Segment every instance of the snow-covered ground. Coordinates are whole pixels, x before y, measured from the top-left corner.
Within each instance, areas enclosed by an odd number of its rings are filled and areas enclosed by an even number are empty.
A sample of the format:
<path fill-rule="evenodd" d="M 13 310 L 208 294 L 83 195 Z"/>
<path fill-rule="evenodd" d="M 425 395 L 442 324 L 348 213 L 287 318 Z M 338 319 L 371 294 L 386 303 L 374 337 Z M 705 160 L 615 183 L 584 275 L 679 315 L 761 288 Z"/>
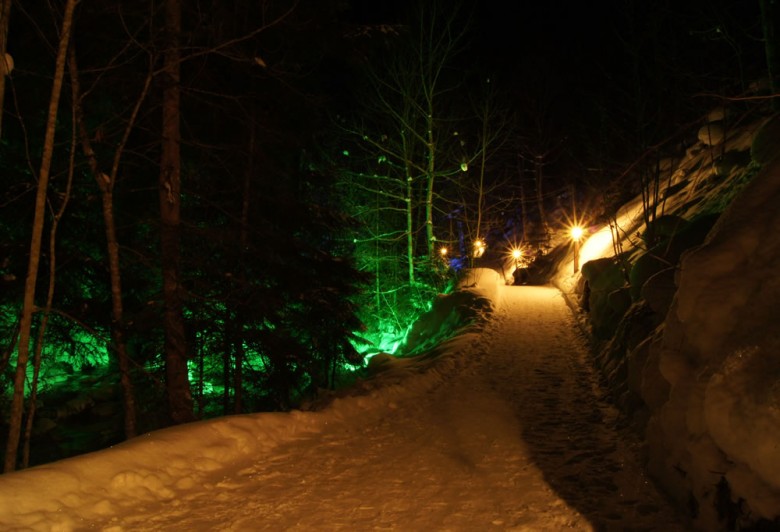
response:
<path fill-rule="evenodd" d="M 405 530 L 683 530 L 678 518 L 640 470 L 637 446 L 615 428 L 615 411 L 601 399 L 584 342 L 559 291 L 551 287 L 505 286 L 497 273 L 483 269 L 468 290 L 479 311 L 475 322 L 429 355 L 406 360 L 380 359 L 375 365 L 380 371 L 359 395 L 337 398 L 319 411 L 235 416 L 162 430 L 105 450 L 0 477 L 0 530 L 106 530 Z"/>

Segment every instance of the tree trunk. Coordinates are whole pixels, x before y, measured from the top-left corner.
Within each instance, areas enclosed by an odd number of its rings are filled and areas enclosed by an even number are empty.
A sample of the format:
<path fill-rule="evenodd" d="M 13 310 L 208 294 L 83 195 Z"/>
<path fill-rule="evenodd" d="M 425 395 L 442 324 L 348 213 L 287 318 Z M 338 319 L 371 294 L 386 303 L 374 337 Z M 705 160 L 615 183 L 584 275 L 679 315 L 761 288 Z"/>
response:
<path fill-rule="evenodd" d="M 776 0 L 759 0 L 761 14 L 767 69 L 771 93 L 775 96 L 772 101 L 772 108 L 776 111 L 780 111 L 780 97 L 776 96 L 780 93 L 780 51 L 777 38 L 777 22 L 780 15 L 780 6 Z"/>
<path fill-rule="evenodd" d="M 433 222 L 433 205 L 434 199 L 435 167 L 436 148 L 434 138 L 433 110 L 432 105 L 429 105 L 429 113 L 427 119 L 427 173 L 426 177 L 427 181 L 425 211 L 425 217 L 427 244 L 428 261 L 433 261 L 435 240 Z"/>
<path fill-rule="evenodd" d="M 522 234 L 521 240 L 525 243 L 528 240 L 527 235 L 528 218 L 527 211 L 527 203 L 524 184 L 521 182 L 520 186 L 521 204 L 521 212 Z"/>
<path fill-rule="evenodd" d="M 405 189 L 404 195 L 406 224 L 406 235 L 407 239 L 406 246 L 408 277 L 408 282 L 409 286 L 415 285 L 414 254 L 415 249 L 414 240 L 413 194 L 413 183 L 410 148 L 406 133 L 402 131 L 401 134 L 402 150 L 404 159 Z"/>
<path fill-rule="evenodd" d="M 52 220 L 49 235 L 49 278 L 47 298 L 38 332 L 35 348 L 33 366 L 33 376 L 30 386 L 30 393 L 27 416 L 25 427 L 22 454 L 22 468 L 28 468 L 30 459 L 30 446 L 36 409 L 38 385 L 42 360 L 42 354 L 45 343 L 45 334 L 54 299 L 56 279 L 56 238 L 58 226 L 64 214 L 71 195 L 75 164 L 75 154 L 77 143 L 77 133 L 75 125 L 76 110 L 74 105 L 72 109 L 73 121 L 68 174 L 65 191 L 59 207 Z"/>
<path fill-rule="evenodd" d="M 131 363 L 127 348 L 127 342 L 124 325 L 123 296 L 119 250 L 113 205 L 113 192 L 118 174 L 119 163 L 126 141 L 135 123 L 139 109 L 147 94 L 151 80 L 151 73 L 147 76 L 146 81 L 129 120 L 122 139 L 115 152 L 110 175 L 101 171 L 87 131 L 81 99 L 79 75 L 75 53 L 72 49 L 69 58 L 69 68 L 74 104 L 75 121 L 77 121 L 82 148 L 101 194 L 102 208 L 108 257 L 112 303 L 112 322 L 111 326 L 112 348 L 117 358 L 120 374 L 120 383 L 123 394 L 124 435 L 128 439 L 137 436 L 137 412 L 134 389 L 131 374 Z"/>
<path fill-rule="evenodd" d="M 17 356 L 17 364 L 14 379 L 14 390 L 9 421 L 9 429 L 4 462 L 4 472 L 10 472 L 15 469 L 22 424 L 25 380 L 28 360 L 37 279 L 46 206 L 46 196 L 54 148 L 56 121 L 64 75 L 67 52 L 76 0 L 67 0 L 64 13 L 61 33 L 58 48 L 55 71 L 48 111 L 47 123 L 37 187 L 28 269 L 26 278 Z"/>
<path fill-rule="evenodd" d="M 488 126 L 490 115 L 487 103 L 482 116 L 481 115 L 482 123 L 481 152 L 480 162 L 479 179 L 477 203 L 477 221 L 476 234 L 477 238 L 483 238 L 482 233 L 482 223 L 484 199 L 484 182 L 487 158 L 488 142 L 487 133 L 488 135 Z"/>
<path fill-rule="evenodd" d="M 164 308 L 163 324 L 165 337 L 164 344 L 166 387 L 170 419 L 176 425 L 194 420 L 193 405 L 188 376 L 185 328 L 181 295 L 180 262 L 180 210 L 181 188 L 180 119 L 180 57 L 181 7 L 180 0 L 165 0 L 165 13 L 166 48 L 163 70 L 162 144 L 159 183 L 159 199 L 161 215 L 161 253 Z"/>
<path fill-rule="evenodd" d="M 241 284 L 245 286 L 248 282 L 246 274 L 247 251 L 249 247 L 249 237 L 251 197 L 252 182 L 255 171 L 256 128 L 254 107 L 252 107 L 250 117 L 251 121 L 248 144 L 248 161 L 244 179 L 241 219 L 240 246 L 240 255 L 241 261 L 240 278 Z M 235 355 L 233 384 L 234 392 L 234 414 L 240 414 L 243 410 L 243 363 L 245 355 L 243 338 L 244 328 L 243 322 L 241 320 L 234 348 Z"/>
<path fill-rule="evenodd" d="M 2 131 L 2 121 L 4 105 L 5 79 L 6 75 L 10 73 L 11 65 L 6 62 L 6 53 L 7 37 L 9 26 L 9 22 L 12 0 L 2 0 L 0 7 L 0 138 Z"/>
<path fill-rule="evenodd" d="M 538 154 L 534 159 L 535 171 L 536 199 L 540 225 L 541 227 L 543 242 L 546 243 L 548 232 L 548 228 L 544 206 L 543 187 L 544 171 L 543 173 L 544 161 L 544 157 Z"/>

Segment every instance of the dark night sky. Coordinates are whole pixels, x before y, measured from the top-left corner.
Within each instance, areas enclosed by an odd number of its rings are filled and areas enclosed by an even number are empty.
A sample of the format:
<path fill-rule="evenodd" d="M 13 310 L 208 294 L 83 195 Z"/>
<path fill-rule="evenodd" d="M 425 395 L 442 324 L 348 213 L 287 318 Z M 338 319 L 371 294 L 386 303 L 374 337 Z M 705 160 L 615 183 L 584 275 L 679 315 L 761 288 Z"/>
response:
<path fill-rule="evenodd" d="M 634 10 L 638 33 L 652 31 L 661 40 L 678 42 L 687 47 L 692 41 L 703 42 L 705 34 L 720 24 L 731 24 L 731 38 L 742 30 L 756 32 L 758 19 L 758 0 L 735 1 L 731 0 L 660 0 L 649 2 L 642 0 L 600 0 L 596 1 L 560 0 L 500 2 L 496 0 L 463 0 L 463 13 L 471 13 L 472 38 L 470 48 L 477 60 L 492 67 L 502 77 L 516 82 L 533 83 L 535 74 L 542 70 L 557 79 L 592 82 L 608 72 L 625 67 L 625 54 L 618 33 L 625 39 L 632 34 L 626 26 L 626 14 Z M 355 20 L 367 23 L 400 22 L 415 0 L 355 0 L 352 7 Z M 650 17 L 660 21 L 655 29 L 649 30 Z"/>
<path fill-rule="evenodd" d="M 715 99 L 694 96 L 700 93 L 738 94 L 749 81 L 764 73 L 758 0 L 561 0 L 500 2 L 496 0 L 462 0 L 464 24 L 469 24 L 468 45 L 456 68 L 462 69 L 464 80 L 476 72 L 489 76 L 502 97 L 501 105 L 516 116 L 520 136 L 544 150 L 556 144 L 567 155 L 555 158 L 559 167 L 548 170 L 557 175 L 575 174 L 592 165 L 592 158 L 603 157 L 617 168 L 634 159 L 640 141 L 653 144 L 672 135 L 684 135 L 685 127 L 722 102 Z M 355 0 L 355 18 L 366 23 L 402 22 L 417 0 Z M 534 125 L 540 116 L 543 132 Z"/>

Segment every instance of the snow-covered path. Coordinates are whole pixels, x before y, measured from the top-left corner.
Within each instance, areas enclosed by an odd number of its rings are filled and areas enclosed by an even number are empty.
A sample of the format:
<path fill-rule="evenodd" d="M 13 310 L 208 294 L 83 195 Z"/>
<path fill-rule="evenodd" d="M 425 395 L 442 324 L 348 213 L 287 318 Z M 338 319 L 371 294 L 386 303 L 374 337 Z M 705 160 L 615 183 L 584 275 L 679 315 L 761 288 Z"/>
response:
<path fill-rule="evenodd" d="M 144 503 L 129 515 L 94 525 L 94 529 L 115 530 L 464 530 L 683 530 L 673 513 L 642 474 L 631 446 L 621 441 L 613 429 L 614 411 L 598 400 L 584 345 L 560 293 L 551 287 L 506 287 L 497 311 L 469 361 L 429 390 L 388 404 L 383 415 L 366 417 L 363 423 L 333 423 L 320 432 L 282 444 L 269 455 L 230 476 L 221 476 L 166 503 Z"/>

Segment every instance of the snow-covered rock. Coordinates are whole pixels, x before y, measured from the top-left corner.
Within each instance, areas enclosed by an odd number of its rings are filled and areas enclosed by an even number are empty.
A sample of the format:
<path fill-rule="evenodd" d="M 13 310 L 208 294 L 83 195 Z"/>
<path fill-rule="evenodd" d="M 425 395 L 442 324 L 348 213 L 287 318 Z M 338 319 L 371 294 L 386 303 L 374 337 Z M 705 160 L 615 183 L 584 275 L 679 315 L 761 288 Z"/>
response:
<path fill-rule="evenodd" d="M 593 291 L 602 265 L 614 263 L 615 250 L 621 250 L 621 258 L 635 268 L 630 278 L 633 299 L 644 301 L 663 322 L 641 342 L 626 342 L 618 337 L 630 324 L 604 324 L 607 297 L 600 303 L 591 293 L 589 323 L 593 334 L 605 329 L 616 331 L 596 356 L 603 373 L 625 413 L 634 416 L 634 426 L 643 427 L 650 473 L 695 520 L 698 528 L 705 530 L 725 529 L 727 515 L 740 526 L 780 526 L 780 336 L 776 318 L 780 313 L 780 147 L 780 116 L 765 118 L 724 131 L 722 123 L 729 113 L 719 108 L 709 115 L 708 124 L 699 131 L 699 142 L 689 148 L 676 167 L 665 168 L 668 189 L 662 191 L 664 213 L 685 220 L 653 247 L 643 248 L 651 239 L 637 245 L 639 235 L 648 235 L 639 201 L 623 206 L 616 217 L 620 240 L 612 247 L 610 228 L 594 231 L 592 236 L 605 235 L 604 242 L 587 239 L 581 249 L 589 251 L 581 273 Z M 571 298 L 582 293 L 570 262 L 560 264 L 553 282 Z M 620 357 L 615 347 L 624 348 L 625 376 L 618 372 Z"/>
<path fill-rule="evenodd" d="M 652 468 L 667 488 L 683 497 L 693 496 L 699 503 L 699 521 L 703 527 L 717 527 L 717 485 L 723 477 L 727 483 L 732 504 L 742 500 L 745 515 L 772 520 L 780 516 L 780 345 L 776 322 L 780 306 L 780 234 L 775 229 L 780 227 L 780 162 L 762 169 L 724 213 L 704 244 L 683 257 L 677 294 L 668 316 L 662 342 L 656 344 L 658 367 L 671 389 L 669 399 L 652 416 L 648 431 Z"/>
<path fill-rule="evenodd" d="M 715 146 L 721 144 L 725 138 L 725 131 L 723 127 L 720 123 L 709 123 L 699 129 L 698 134 L 698 139 L 704 144 L 708 146 Z"/>

